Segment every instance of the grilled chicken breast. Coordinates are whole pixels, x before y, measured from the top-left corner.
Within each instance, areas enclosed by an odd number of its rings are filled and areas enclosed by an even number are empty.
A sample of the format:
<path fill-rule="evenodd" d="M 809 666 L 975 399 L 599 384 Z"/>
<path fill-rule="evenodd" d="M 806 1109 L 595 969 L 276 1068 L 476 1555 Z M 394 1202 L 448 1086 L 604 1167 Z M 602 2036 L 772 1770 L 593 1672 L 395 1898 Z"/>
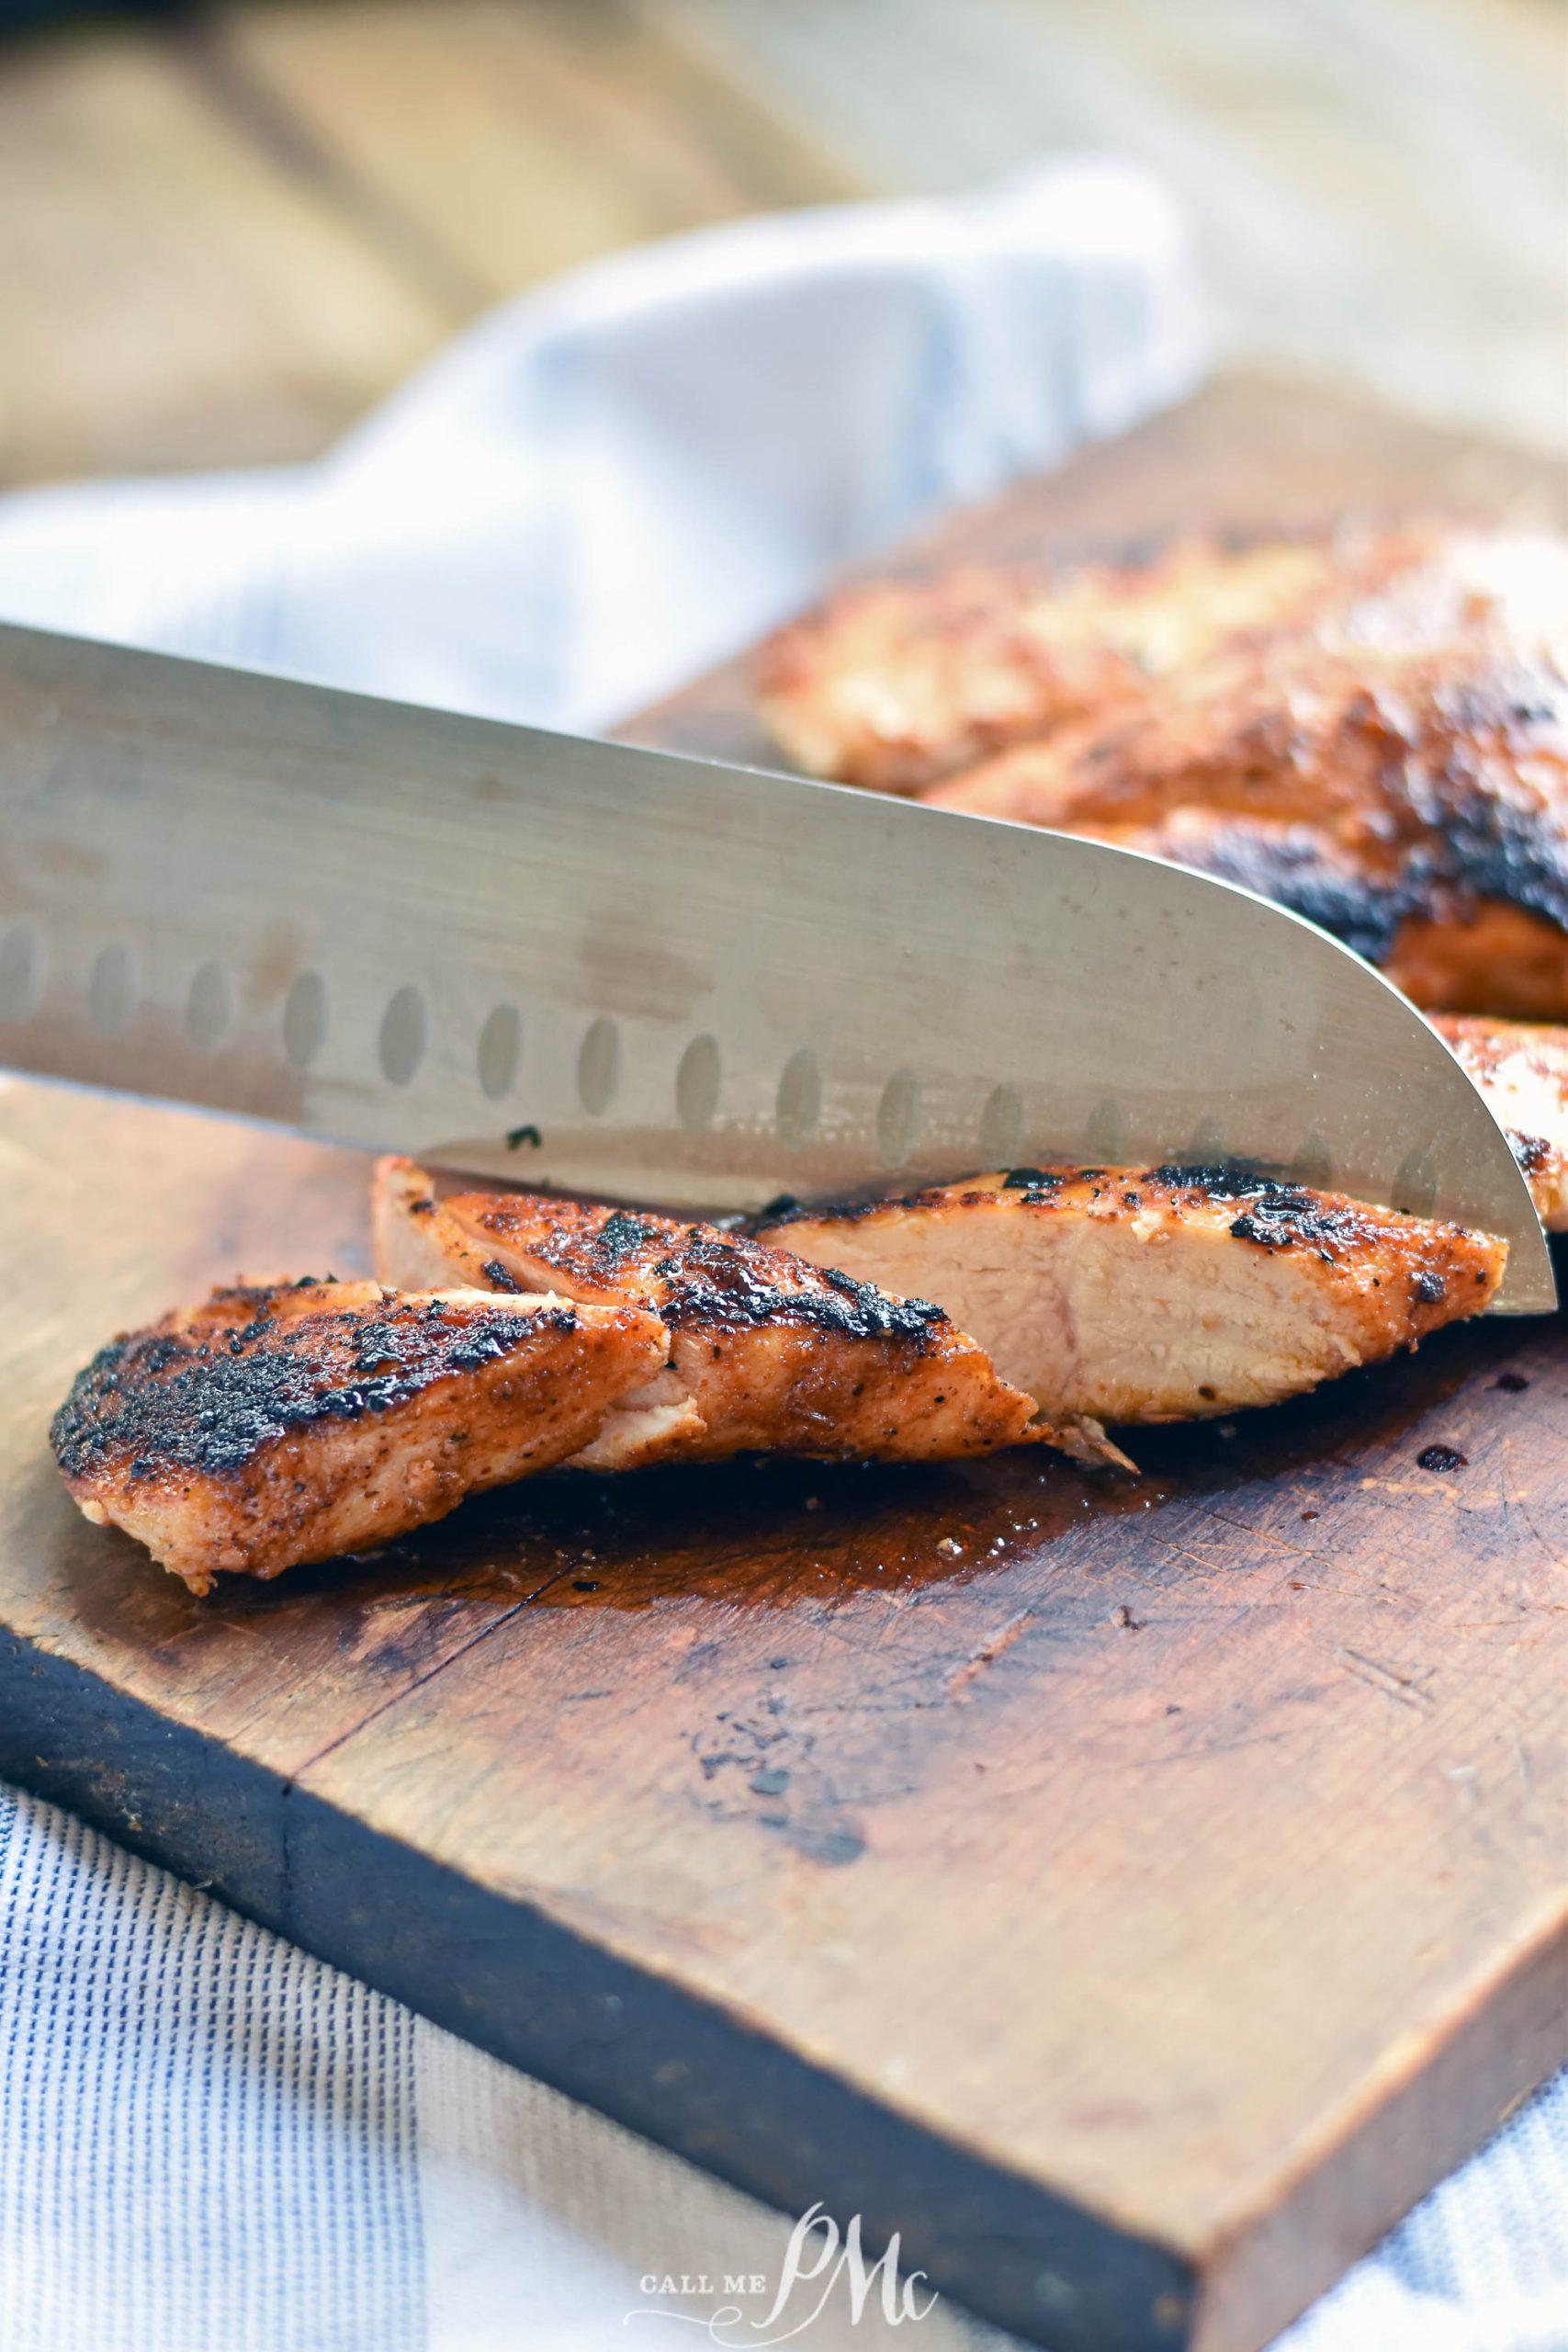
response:
<path fill-rule="evenodd" d="M 1203 539 L 1179 542 L 1149 562 L 1000 570 L 968 566 L 934 580 L 880 581 L 848 587 L 819 612 L 779 630 L 761 653 L 756 688 L 761 714 L 787 757 L 807 772 L 876 789 L 909 793 L 1015 741 L 1038 737 L 1146 692 L 1150 681 L 1187 669 L 1224 647 L 1299 627 L 1406 571 L 1430 554 L 1436 537 L 1430 525 L 1385 528 L 1353 526 L 1319 538 L 1280 539 L 1240 548 Z"/>
<path fill-rule="evenodd" d="M 1438 653 L 1375 648 L 1239 656 L 1206 666 L 1109 719 L 1013 750 L 930 793 L 938 805 L 1092 835 L 1243 883 L 1336 932 L 1429 1009 L 1568 1018 L 1568 682 L 1551 666 L 1477 637 Z"/>
<path fill-rule="evenodd" d="M 1568 1022 L 1568 542 L 1416 521 L 1235 548 L 1183 542 L 1145 567 L 1097 567 L 1056 577 L 962 571 L 944 581 L 862 586 L 773 640 L 759 679 L 761 711 L 789 755 L 808 770 L 887 789 L 920 790 L 937 805 L 1086 833 L 1243 882 L 1337 932 L 1428 1009 Z"/>
<path fill-rule="evenodd" d="M 491 1293 L 449 1288 L 396 1296 L 376 1283 L 306 1281 L 295 1284 L 231 1287 L 106 1347 L 78 1377 L 51 1427 L 52 1446 L 67 1485 L 88 1519 L 122 1527 L 199 1594 L 221 1568 L 270 1578 L 290 1566 L 373 1546 L 450 1511 L 469 1492 L 518 1479 L 581 1452 L 618 1395 L 646 1380 L 665 1359 L 663 1326 L 626 1303 L 581 1307 L 556 1296 L 501 1300 Z"/>
<path fill-rule="evenodd" d="M 1438 1017 L 1435 1023 L 1489 1102 L 1511 1142 L 1547 1230 L 1568 1232 L 1568 1028 L 1472 1018 Z"/>
<path fill-rule="evenodd" d="M 983 1344 L 1003 1376 L 1028 1392 L 1049 1421 L 1082 1416 L 1114 1425 L 1198 1418 L 1288 1398 L 1354 1366 L 1385 1358 L 1444 1323 L 1483 1310 L 1501 1281 L 1506 1245 L 1487 1236 L 1220 1168 L 1170 1167 L 1152 1169 L 1032 1169 L 989 1175 L 866 1207 L 814 1212 L 791 1208 L 759 1227 L 761 1238 L 873 1282 L 927 1288 Z"/>
<path fill-rule="evenodd" d="M 667 1335 L 668 1362 L 657 1379 L 626 1395 L 577 1458 L 582 1466 L 615 1470 L 671 1459 L 711 1459 L 750 1449 L 818 1456 L 928 1459 L 979 1454 L 1037 1434 L 1032 1397 L 1001 1380 L 986 1354 L 936 1306 L 817 1266 L 792 1253 L 714 1227 L 525 1193 L 471 1193 L 436 1200 L 427 1176 L 406 1160 L 386 1160 L 378 1172 L 373 1220 L 378 1272 L 390 1283 L 460 1279 L 510 1293 L 549 1290 L 582 1301 L 630 1304 L 658 1317 Z"/>

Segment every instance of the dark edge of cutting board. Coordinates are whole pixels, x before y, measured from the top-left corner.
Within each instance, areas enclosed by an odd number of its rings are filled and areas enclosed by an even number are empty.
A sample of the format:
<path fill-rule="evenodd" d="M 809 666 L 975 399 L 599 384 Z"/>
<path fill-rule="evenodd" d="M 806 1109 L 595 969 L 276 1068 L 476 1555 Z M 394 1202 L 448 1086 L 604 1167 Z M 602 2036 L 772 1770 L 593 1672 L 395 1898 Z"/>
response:
<path fill-rule="evenodd" d="M 65 1808 L 293 1942 L 405 2003 L 439 2025 L 792 2215 L 815 2198 L 838 2215 L 860 2213 L 868 2253 L 901 2232 L 905 2267 L 922 2267 L 938 2290 L 998 2325 L 1069 2352 L 1177 2352 L 1189 2339 L 1195 2279 L 1182 2258 L 895 2114 L 727 2011 L 609 1953 L 525 1902 L 501 1896 L 77 1667 L 15 1638 L 0 1641 L 6 1708 L 0 1723 L 0 1775 Z M 1057 2303 L 1074 2314 L 1069 2333 L 1043 2317 Z"/>

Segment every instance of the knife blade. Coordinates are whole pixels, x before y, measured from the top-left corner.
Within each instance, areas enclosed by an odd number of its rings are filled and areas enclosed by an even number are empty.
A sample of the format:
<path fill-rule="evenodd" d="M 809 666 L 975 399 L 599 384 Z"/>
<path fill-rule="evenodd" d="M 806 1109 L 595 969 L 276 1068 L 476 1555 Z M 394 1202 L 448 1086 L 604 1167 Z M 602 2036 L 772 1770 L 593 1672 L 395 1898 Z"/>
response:
<path fill-rule="evenodd" d="M 0 628 L 0 1060 L 20 1069 L 221 1109 L 510 1179 L 682 1208 L 755 1209 L 772 1197 L 886 1191 L 1018 1162 L 1251 1159 L 1365 1198 L 1485 1227 L 1511 1243 L 1503 1311 L 1547 1312 L 1556 1302 L 1546 1241 L 1505 1135 L 1442 1040 L 1386 981 L 1334 939 L 1246 891 L 1127 851 L 753 770 L 558 735 L 43 632 Z"/>

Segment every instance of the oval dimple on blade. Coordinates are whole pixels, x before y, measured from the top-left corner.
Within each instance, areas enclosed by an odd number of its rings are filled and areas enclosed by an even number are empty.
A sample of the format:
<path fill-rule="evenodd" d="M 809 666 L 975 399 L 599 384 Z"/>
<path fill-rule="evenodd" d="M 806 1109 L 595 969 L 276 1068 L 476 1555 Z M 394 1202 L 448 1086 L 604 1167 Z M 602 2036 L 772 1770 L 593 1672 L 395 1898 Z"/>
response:
<path fill-rule="evenodd" d="M 1123 1106 L 1116 1099 L 1107 1099 L 1097 1104 L 1084 1129 L 1083 1147 L 1086 1160 L 1100 1165 L 1124 1165 L 1128 1150 L 1127 1121 Z"/>
<path fill-rule="evenodd" d="M 298 975 L 290 987 L 285 1003 L 283 1018 L 283 1041 L 285 1056 L 290 1069 L 304 1071 L 320 1056 L 328 1037 L 328 999 L 325 982 L 318 972 L 310 969 Z"/>
<path fill-rule="evenodd" d="M 412 1082 L 424 1057 L 428 1037 L 428 1017 L 424 996 L 415 986 L 405 984 L 395 990 L 388 1001 L 379 1028 L 378 1046 L 380 1067 L 389 1083 L 402 1088 Z"/>
<path fill-rule="evenodd" d="M 712 1125 L 718 1104 L 721 1078 L 721 1062 L 716 1039 L 705 1033 L 693 1039 L 683 1051 L 677 1071 L 675 1090 L 677 1114 L 683 1127 L 694 1133 L 705 1132 Z"/>
<path fill-rule="evenodd" d="M 877 1139 L 884 1163 L 890 1169 L 901 1168 L 909 1159 L 915 1146 L 919 1123 L 920 1091 L 919 1080 L 911 1070 L 903 1068 L 892 1074 L 883 1091 L 877 1112 Z"/>
<path fill-rule="evenodd" d="M 777 1091 L 775 1119 L 780 1140 L 789 1148 L 798 1148 L 808 1143 L 816 1131 L 821 1115 L 821 1079 L 818 1057 L 810 1048 L 800 1048 L 787 1060 Z"/>
<path fill-rule="evenodd" d="M 1325 1138 L 1314 1130 L 1305 1139 L 1289 1164 L 1289 1172 L 1300 1183 L 1320 1191 L 1334 1189 L 1334 1167 L 1332 1152 Z"/>
<path fill-rule="evenodd" d="M 578 1091 L 582 1109 L 594 1118 L 603 1114 L 615 1096 L 620 1081 L 622 1055 L 620 1033 L 616 1022 L 603 1016 L 592 1023 L 584 1035 L 578 1060 Z"/>
<path fill-rule="evenodd" d="M 6 1058 L 58 1075 L 177 1095 L 378 1148 L 421 1151 L 485 1129 L 542 1134 L 530 1176 L 679 1204 L 756 1206 L 783 1189 L 829 1198 L 878 1183 L 910 1125 L 889 1075 L 908 1072 L 919 1104 L 901 1189 L 998 1164 L 1075 1154 L 1099 1106 L 1115 1096 L 1127 1130 L 1096 1129 L 1101 1157 L 1174 1159 L 1186 1150 L 1283 1166 L 1307 1128 L 1329 1144 L 1337 1190 L 1386 1200 L 1394 1165 L 1422 1148 L 1433 1171 L 1402 1170 L 1405 1199 L 1509 1240 L 1501 1311 L 1549 1312 L 1555 1292 L 1544 1236 L 1504 1133 L 1445 1044 L 1386 980 L 1313 926 L 1234 887 L 1120 848 L 778 776 L 386 703 L 115 647 L 0 627 L 0 1002 Z M 488 1015 L 508 1002 L 527 1012 L 527 1083 L 490 1098 L 476 1058 Z M 232 972 L 236 1018 L 213 1051 L 193 1057 L 184 1019 L 191 974 L 207 958 Z M 135 956 L 135 1019 L 110 1039 L 89 1021 L 87 975 L 111 943 Z M 724 1040 L 723 1095 L 707 1127 L 691 1123 L 704 1089 L 678 1085 L 680 1057 L 698 1034 Z M 420 1056 L 376 1051 L 392 998 L 406 986 L 423 996 L 430 1036 Z M 38 957 L 56 978 L 35 1021 Z"/>
<path fill-rule="evenodd" d="M 481 1090 L 488 1100 L 500 1101 L 511 1092 L 515 1083 L 523 1050 L 522 1018 L 513 1003 L 499 1002 L 489 1012 L 479 1036 L 477 1051 L 477 1072 Z"/>
<path fill-rule="evenodd" d="M 212 1052 L 221 1042 L 232 1020 L 232 991 L 228 973 L 222 963 L 209 957 L 197 967 L 192 978 L 186 1007 L 186 1031 L 192 1045 L 201 1051 Z"/>
<path fill-rule="evenodd" d="M 1217 1166 L 1225 1163 L 1228 1151 L 1226 1125 L 1216 1116 L 1210 1115 L 1200 1121 L 1191 1133 L 1184 1156 L 1195 1166 Z"/>
<path fill-rule="evenodd" d="M 136 979 L 134 964 L 129 948 L 119 941 L 105 945 L 95 960 L 88 984 L 87 996 L 88 1016 L 93 1028 L 102 1038 L 118 1037 L 129 1026 L 134 1012 Z"/>
<path fill-rule="evenodd" d="M 1023 1149 L 1024 1120 L 1022 1099 L 1017 1087 L 1004 1083 L 993 1087 L 986 1101 L 978 1130 L 979 1159 L 981 1172 L 1012 1166 L 1019 1163 Z"/>

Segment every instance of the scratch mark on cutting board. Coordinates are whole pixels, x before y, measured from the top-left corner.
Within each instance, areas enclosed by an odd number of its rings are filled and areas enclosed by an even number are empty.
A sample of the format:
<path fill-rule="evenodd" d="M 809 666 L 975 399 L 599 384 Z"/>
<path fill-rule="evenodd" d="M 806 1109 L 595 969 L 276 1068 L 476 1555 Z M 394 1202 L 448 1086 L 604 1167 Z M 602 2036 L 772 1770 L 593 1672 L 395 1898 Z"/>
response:
<path fill-rule="evenodd" d="M 1397 1702 L 1420 1710 L 1431 1705 L 1430 1694 L 1413 1679 L 1401 1675 L 1394 1669 L 1343 1645 L 1337 1645 L 1335 1655 L 1346 1670 Z"/>
<path fill-rule="evenodd" d="M 950 1697 L 956 1697 L 987 1670 L 1020 1638 L 1034 1620 L 1035 1612 L 1032 1607 L 1024 1607 L 1007 1622 L 998 1632 L 982 1641 L 948 1678 L 947 1692 Z"/>

